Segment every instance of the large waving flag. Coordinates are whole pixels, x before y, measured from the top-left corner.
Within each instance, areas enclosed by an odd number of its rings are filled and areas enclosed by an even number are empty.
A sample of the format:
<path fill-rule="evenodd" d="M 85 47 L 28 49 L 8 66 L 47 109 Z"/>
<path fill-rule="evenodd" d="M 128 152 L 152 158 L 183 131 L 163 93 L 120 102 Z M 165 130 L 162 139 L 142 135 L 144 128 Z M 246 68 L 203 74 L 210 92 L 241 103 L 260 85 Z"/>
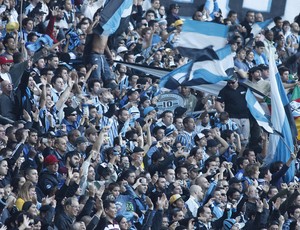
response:
<path fill-rule="evenodd" d="M 247 105 L 252 115 L 255 119 L 260 127 L 262 127 L 265 131 L 269 133 L 273 133 L 273 129 L 270 125 L 270 122 L 261 106 L 257 100 L 256 99 L 254 95 L 251 91 L 252 90 L 248 89 L 246 95 L 246 97 Z"/>
<path fill-rule="evenodd" d="M 279 75 L 275 62 L 274 54 L 270 52 L 270 66 L 269 64 L 270 72 L 271 98 L 271 121 L 273 125 L 274 129 L 280 133 L 280 135 L 270 135 L 268 150 L 267 156 L 264 163 L 268 164 L 275 161 L 281 161 L 285 163 L 289 159 L 290 155 L 294 150 L 293 142 L 296 135 L 296 130 L 294 121 L 292 117 L 291 111 L 289 107 L 289 102 Z M 285 181 L 290 182 L 293 178 L 295 169 L 295 165 L 293 163 L 286 174 Z"/>
<path fill-rule="evenodd" d="M 179 85 L 190 86 L 196 86 L 206 84 L 214 84 L 218 82 L 223 81 L 230 80 L 226 72 L 230 68 L 226 68 L 229 66 L 227 62 L 226 65 L 223 65 L 223 61 L 228 62 L 224 50 L 220 51 L 219 56 L 210 46 L 200 52 L 201 56 L 200 55 L 196 61 L 192 61 L 174 70 L 162 78 L 160 82 L 160 87 L 171 89 L 176 89 Z M 233 67 L 233 60 L 231 55 L 232 63 L 231 67 Z"/>
<path fill-rule="evenodd" d="M 185 81 L 188 76 L 188 74 L 190 71 L 193 65 L 193 61 L 191 61 L 186 64 L 170 72 L 166 75 L 161 78 L 159 84 L 160 88 L 175 89 L 179 86 Z"/>
<path fill-rule="evenodd" d="M 210 48 L 205 49 L 205 52 L 202 52 L 203 56 L 193 63 L 190 70 L 188 77 L 186 81 L 182 83 L 182 85 L 189 86 L 196 86 L 206 84 L 214 84 L 220 81 L 228 81 L 229 77 L 233 75 L 233 65 L 234 67 L 233 57 L 231 53 L 231 48 L 229 45 L 225 47 L 215 52 L 215 51 Z"/>
<path fill-rule="evenodd" d="M 211 22 L 204 22 L 192 20 L 186 20 L 183 25 L 179 40 L 177 44 L 177 48 L 182 55 L 193 59 L 193 60 L 197 59 L 197 54 L 199 49 L 205 49 L 206 47 L 213 46 L 213 49 L 216 50 L 223 48 L 227 43 L 227 36 L 229 27 L 224 25 Z"/>
<path fill-rule="evenodd" d="M 102 34 L 108 36 L 116 32 L 120 25 L 124 30 L 128 28 L 124 25 L 126 23 L 124 22 L 129 22 L 129 18 L 131 14 L 132 10 L 133 0 L 108 0 L 105 4 L 103 9 L 100 14 L 100 20 L 99 24 L 93 31 L 98 34 Z"/>

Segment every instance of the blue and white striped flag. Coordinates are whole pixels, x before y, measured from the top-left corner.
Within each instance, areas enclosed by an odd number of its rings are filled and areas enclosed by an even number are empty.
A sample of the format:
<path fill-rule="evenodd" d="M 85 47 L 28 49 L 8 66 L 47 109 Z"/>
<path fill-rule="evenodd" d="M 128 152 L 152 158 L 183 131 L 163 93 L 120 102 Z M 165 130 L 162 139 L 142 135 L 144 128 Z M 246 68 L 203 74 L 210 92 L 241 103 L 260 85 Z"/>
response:
<path fill-rule="evenodd" d="M 289 102 L 286 94 L 279 74 L 275 62 L 274 53 L 270 52 L 270 63 L 269 67 L 270 71 L 269 80 L 270 78 L 271 92 L 271 122 L 273 125 L 274 130 L 278 131 L 281 135 L 270 135 L 269 141 L 268 152 L 265 161 L 266 164 L 276 161 L 282 161 L 284 164 L 290 158 L 290 154 L 294 151 L 294 147 L 293 142 L 296 132 L 295 124 L 289 106 Z M 294 162 L 290 167 L 286 174 L 285 181 L 289 182 L 293 180 L 295 169 Z"/>
<path fill-rule="evenodd" d="M 262 22 L 258 22 L 252 25 L 252 28 L 251 33 L 252 33 L 254 38 L 264 29 L 268 27 L 273 21 L 272 19 L 268 19 L 268 20 Z"/>
<path fill-rule="evenodd" d="M 247 105 L 252 115 L 255 119 L 260 127 L 262 127 L 265 131 L 269 133 L 273 133 L 274 132 L 272 127 L 270 125 L 270 120 L 267 118 L 265 113 L 258 101 L 256 99 L 253 93 L 248 88 L 246 95 L 246 97 Z"/>
<path fill-rule="evenodd" d="M 230 46 L 229 45 L 215 52 L 210 48 L 205 49 L 205 52 L 203 52 L 203 58 L 194 61 L 189 73 L 187 80 L 181 84 L 187 86 L 194 86 L 206 84 L 214 84 L 220 81 L 227 81 L 233 73 L 233 68 L 234 64 Z"/>
<path fill-rule="evenodd" d="M 184 82 L 188 76 L 188 74 L 193 64 L 193 61 L 192 61 L 170 72 L 166 75 L 161 78 L 160 81 L 159 86 L 160 88 L 175 89 L 183 83 L 181 82 Z"/>
<path fill-rule="evenodd" d="M 213 49 L 216 50 L 223 48 L 227 43 L 228 26 L 223 25 L 211 22 L 203 22 L 192 20 L 186 20 L 183 25 L 179 40 L 176 45 L 179 51 L 182 55 L 193 59 L 197 59 L 197 54 L 198 50 L 204 49 L 210 46 L 213 46 Z"/>
<path fill-rule="evenodd" d="M 105 4 L 103 9 L 100 14 L 100 20 L 99 24 L 93 31 L 94 33 L 101 34 L 107 36 L 111 35 L 111 34 L 115 33 L 119 26 L 123 27 L 124 30 L 127 29 L 128 25 L 129 24 L 124 21 L 129 22 L 129 18 L 131 14 L 132 10 L 133 0 L 108 0 Z"/>

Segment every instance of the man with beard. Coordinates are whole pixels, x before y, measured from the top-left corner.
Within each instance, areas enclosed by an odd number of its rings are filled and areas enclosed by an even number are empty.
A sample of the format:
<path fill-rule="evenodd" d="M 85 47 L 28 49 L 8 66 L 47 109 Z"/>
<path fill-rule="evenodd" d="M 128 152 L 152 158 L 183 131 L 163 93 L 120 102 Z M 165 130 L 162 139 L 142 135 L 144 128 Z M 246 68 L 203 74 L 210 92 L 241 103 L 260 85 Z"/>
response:
<path fill-rule="evenodd" d="M 71 169 L 79 169 L 79 165 L 80 159 L 81 157 L 79 152 L 75 150 L 76 151 L 71 151 L 67 153 L 66 152 L 65 159 L 65 164 L 66 168 Z"/>

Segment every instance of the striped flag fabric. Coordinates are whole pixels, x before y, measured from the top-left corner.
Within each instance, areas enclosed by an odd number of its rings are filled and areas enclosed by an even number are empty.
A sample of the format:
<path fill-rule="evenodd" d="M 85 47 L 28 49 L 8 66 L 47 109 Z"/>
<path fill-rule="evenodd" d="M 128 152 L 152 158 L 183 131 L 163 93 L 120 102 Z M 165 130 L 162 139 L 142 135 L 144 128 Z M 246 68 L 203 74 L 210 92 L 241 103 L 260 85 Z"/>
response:
<path fill-rule="evenodd" d="M 161 78 L 159 83 L 159 87 L 161 88 L 174 89 L 178 88 L 186 79 L 188 77 L 188 73 L 189 73 L 193 65 L 193 61 L 191 61 L 186 64 L 170 72 L 166 75 Z"/>
<path fill-rule="evenodd" d="M 193 62 L 193 64 L 190 69 L 187 80 L 182 83 L 182 85 L 189 86 L 195 86 L 205 84 L 214 84 L 220 81 L 227 81 L 233 73 L 233 68 L 234 64 L 230 46 L 229 45 L 215 52 L 212 48 L 208 48 L 204 49 L 201 56 L 198 60 Z"/>
<path fill-rule="evenodd" d="M 260 127 L 262 127 L 265 131 L 269 133 L 273 133 L 274 132 L 272 127 L 270 126 L 270 122 L 261 106 L 249 88 L 246 93 L 246 97 L 247 105 L 252 115 L 255 119 Z"/>
<path fill-rule="evenodd" d="M 270 135 L 269 141 L 268 152 L 265 161 L 266 164 L 276 161 L 281 161 L 285 163 L 289 159 L 290 155 L 294 150 L 293 139 L 294 141 L 297 133 L 291 111 L 289 106 L 289 102 L 286 94 L 279 74 L 275 62 L 274 53 L 270 53 L 270 73 L 271 97 L 271 122 L 273 125 L 274 130 L 280 133 L 280 135 Z M 285 179 L 286 182 L 289 182 L 293 180 L 295 166 L 296 165 L 292 164 L 286 174 Z"/>
<path fill-rule="evenodd" d="M 197 90 L 203 91 L 203 88 L 205 88 L 209 85 L 214 85 L 212 92 L 218 92 L 226 84 L 217 84 L 220 82 L 229 80 L 233 73 L 233 65 L 234 67 L 233 58 L 231 52 L 230 46 L 227 46 L 215 52 L 211 47 L 204 49 L 199 52 L 199 56 L 197 60 L 188 62 L 188 63 L 176 69 L 169 73 L 160 80 L 160 87 L 165 88 L 172 89 L 176 89 L 179 85 L 189 86 Z M 208 92 L 205 89 L 204 92 Z M 210 88 L 208 86 L 208 91 Z M 215 95 L 215 93 L 212 94 Z"/>
<path fill-rule="evenodd" d="M 204 22 L 192 20 L 185 20 L 182 29 L 178 43 L 176 45 L 179 51 L 183 56 L 188 57 L 194 60 L 197 59 L 197 54 L 199 50 L 204 49 L 210 46 L 213 46 L 213 49 L 216 50 L 223 48 L 227 44 L 228 26 L 223 25 L 211 22 Z"/>
<path fill-rule="evenodd" d="M 124 25 L 125 21 L 129 22 L 129 18 L 131 14 L 132 10 L 133 0 L 108 0 L 105 4 L 103 9 L 100 14 L 101 15 L 99 25 L 94 28 L 93 32 L 97 34 L 102 35 L 108 36 L 116 32 L 117 29 L 121 26 L 124 30 L 128 28 Z"/>
<path fill-rule="evenodd" d="M 273 21 L 272 19 L 268 19 L 268 20 L 262 22 L 258 22 L 253 24 L 252 27 L 251 33 L 253 34 L 253 37 L 257 36 L 261 31 L 269 26 Z"/>

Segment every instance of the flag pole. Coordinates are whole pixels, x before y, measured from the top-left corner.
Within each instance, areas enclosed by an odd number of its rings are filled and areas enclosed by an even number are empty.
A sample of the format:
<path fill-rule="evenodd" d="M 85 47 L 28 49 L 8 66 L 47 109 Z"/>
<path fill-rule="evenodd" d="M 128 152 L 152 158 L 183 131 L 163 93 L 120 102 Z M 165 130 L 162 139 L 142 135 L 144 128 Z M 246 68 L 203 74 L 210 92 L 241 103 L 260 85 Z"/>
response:
<path fill-rule="evenodd" d="M 22 25 L 22 19 L 23 15 L 22 17 L 23 9 L 23 0 L 20 0 L 20 12 L 19 17 L 20 15 L 19 19 L 19 23 L 20 33 L 20 39 L 22 42 L 23 38 Z M 22 48 L 21 51 L 22 53 Z"/>

